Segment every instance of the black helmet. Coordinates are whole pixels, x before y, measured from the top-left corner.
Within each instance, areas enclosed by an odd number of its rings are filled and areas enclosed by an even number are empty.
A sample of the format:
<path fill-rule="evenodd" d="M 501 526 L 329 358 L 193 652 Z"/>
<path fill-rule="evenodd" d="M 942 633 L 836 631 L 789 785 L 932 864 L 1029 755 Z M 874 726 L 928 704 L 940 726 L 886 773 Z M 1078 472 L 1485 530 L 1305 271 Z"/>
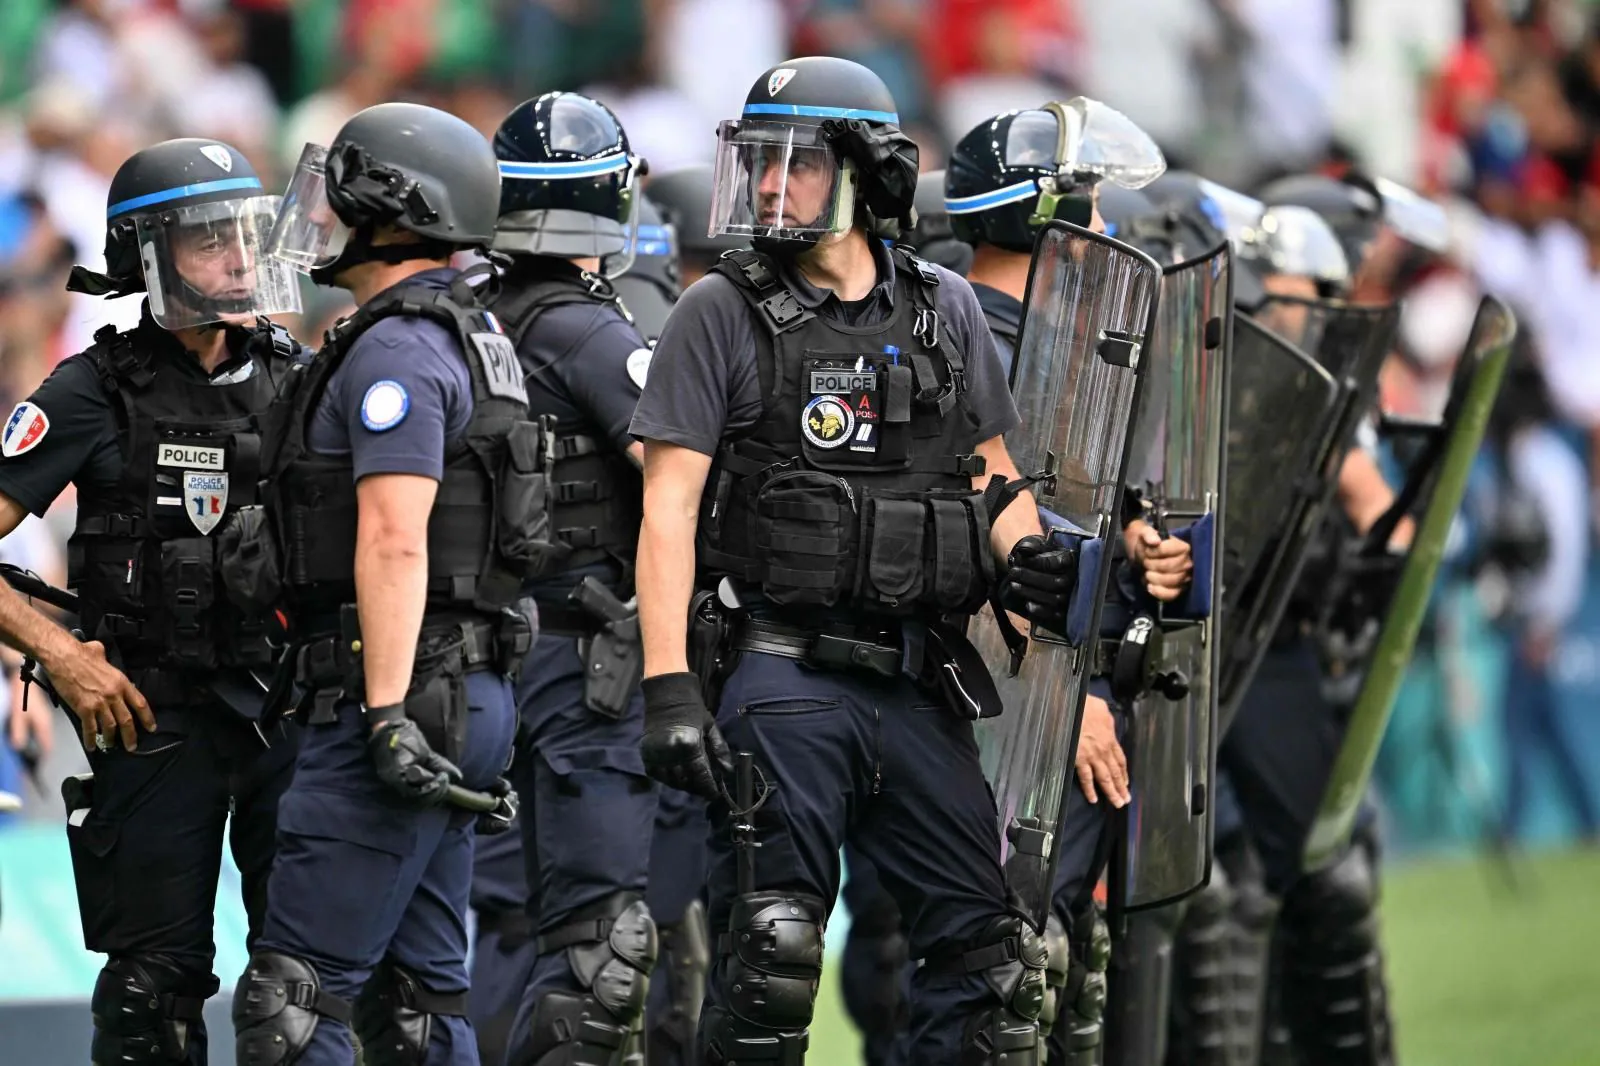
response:
<path fill-rule="evenodd" d="M 917 148 L 900 130 L 896 105 L 885 83 L 863 65 L 837 57 L 817 56 L 787 60 L 759 77 L 748 94 L 739 119 L 723 122 L 718 128 L 718 149 L 710 212 L 712 232 L 762 239 L 814 243 L 825 235 L 845 232 L 858 223 L 857 200 L 872 219 L 897 220 L 910 211 L 917 178 Z"/>
<path fill-rule="evenodd" d="M 273 236 L 273 253 L 310 270 L 313 279 L 323 284 L 348 267 L 366 261 L 398 261 L 426 255 L 442 257 L 458 247 L 487 247 L 494 237 L 500 193 L 499 169 L 492 149 L 479 132 L 459 117 L 431 107 L 408 103 L 386 103 L 367 108 L 346 121 L 328 150 L 306 145 Z M 415 245 L 374 248 L 371 242 L 376 225 L 389 224 L 424 238 L 424 253 Z"/>
<path fill-rule="evenodd" d="M 613 113 L 600 102 L 572 92 L 550 92 L 515 107 L 500 125 L 492 141 L 502 179 L 498 225 L 493 248 L 503 252 L 570 257 L 615 256 L 626 249 L 633 217 L 635 178 L 643 172 L 642 161 L 631 155 L 627 135 Z"/>
<path fill-rule="evenodd" d="M 692 164 L 669 171 L 651 174 L 645 188 L 645 197 L 659 208 L 665 220 L 674 227 L 680 253 L 685 256 L 698 256 L 710 261 L 727 251 L 748 247 L 748 242 L 744 238 L 728 235 L 710 236 L 710 208 L 713 190 L 713 168 L 705 164 Z"/>
<path fill-rule="evenodd" d="M 956 238 L 944 202 L 945 171 L 939 170 L 921 174 L 915 200 L 916 223 L 909 233 L 903 235 L 898 242 L 910 246 L 923 258 L 965 276 L 970 269 L 973 257 L 972 246 Z"/>
<path fill-rule="evenodd" d="M 166 141 L 136 153 L 122 164 L 111 182 L 107 204 L 105 275 L 74 267 L 67 288 L 97 295 L 121 296 L 146 291 L 153 318 L 165 328 L 176 329 L 300 310 L 298 287 L 289 269 L 266 255 L 264 248 L 281 200 L 263 191 L 262 183 L 248 160 L 233 147 L 213 140 L 186 138 Z"/>
<path fill-rule="evenodd" d="M 1147 134 L 1124 115 L 1090 98 L 1078 97 L 1063 103 L 1050 103 L 1039 109 L 1005 112 L 973 128 L 956 144 L 946 176 L 945 199 L 955 236 L 971 244 L 985 243 L 1019 253 L 1031 252 L 1038 227 L 1055 217 L 1086 228 L 1092 217 L 1091 188 L 1104 179 L 1136 189 L 1150 182 L 1166 168 L 1161 152 Z"/>
<path fill-rule="evenodd" d="M 646 195 L 638 198 L 636 232 L 633 238 L 633 253 L 629 267 L 611 283 L 632 316 L 636 327 L 643 337 L 653 342 L 659 335 L 672 306 L 681 292 L 677 239 L 674 227 L 663 221 L 662 215 Z"/>

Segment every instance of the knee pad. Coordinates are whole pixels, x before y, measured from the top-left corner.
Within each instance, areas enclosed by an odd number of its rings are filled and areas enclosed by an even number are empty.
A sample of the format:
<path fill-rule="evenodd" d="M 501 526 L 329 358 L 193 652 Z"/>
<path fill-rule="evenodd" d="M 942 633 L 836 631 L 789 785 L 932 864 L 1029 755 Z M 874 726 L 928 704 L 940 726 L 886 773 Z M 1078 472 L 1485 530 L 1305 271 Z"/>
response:
<path fill-rule="evenodd" d="M 218 989 L 217 979 L 208 973 L 198 977 L 160 956 L 113 956 L 99 973 L 91 1000 L 94 1031 L 91 1058 L 96 1063 L 154 1063 L 186 1061 L 191 1034 L 202 1025 L 203 1002 Z"/>
<path fill-rule="evenodd" d="M 731 908 L 728 932 L 718 939 L 720 1004 L 707 1008 L 702 1026 L 707 1066 L 744 1066 L 748 1063 L 770 1063 L 779 1066 L 798 1066 L 803 1060 L 822 968 L 824 904 L 814 896 L 766 891 L 739 896 Z"/>
<path fill-rule="evenodd" d="M 1353 845 L 1330 866 L 1305 877 L 1286 894 L 1280 920 L 1283 956 L 1283 1010 L 1295 1042 L 1318 1059 L 1337 1049 L 1337 1061 L 1374 1064 L 1392 1061 L 1392 1037 L 1377 920 L 1378 879 L 1368 849 Z"/>
<path fill-rule="evenodd" d="M 1047 996 L 1048 947 L 1044 936 L 1036 932 L 1031 925 L 1016 916 L 1005 916 L 992 920 L 972 949 L 948 957 L 925 960 L 924 969 L 934 974 L 975 974 L 981 976 L 999 1003 L 975 1012 L 966 1022 L 960 1064 L 966 1066 L 1039 1066 L 1045 1055 L 1038 1022 Z"/>
<path fill-rule="evenodd" d="M 322 992 L 318 975 L 309 962 L 276 952 L 258 952 L 253 954 L 235 989 L 231 1012 L 236 1034 L 236 1060 L 240 1066 L 285 1066 L 296 1061 L 310 1041 L 320 1017 L 328 1017 L 348 1025 L 351 1019 L 351 1006 L 347 1000 Z"/>
<path fill-rule="evenodd" d="M 412 972 L 386 958 L 376 968 L 354 1003 L 353 1028 L 361 1041 L 365 1066 L 420 1066 L 425 1061 L 435 1016 L 466 1016 L 467 996 L 465 992 L 439 993 L 426 988 Z"/>
<path fill-rule="evenodd" d="M 1213 863 L 1210 883 L 1189 898 L 1175 941 L 1167 1062 L 1200 1065 L 1227 1063 L 1231 1024 L 1229 993 L 1234 893 L 1221 864 Z"/>
<path fill-rule="evenodd" d="M 1038 1020 L 1041 1039 L 1047 1039 L 1052 1031 L 1062 1005 L 1070 967 L 1070 942 L 1063 919 L 1052 909 L 1044 934 L 1047 956 L 1045 976 L 1045 993 Z"/>
<path fill-rule="evenodd" d="M 1073 925 L 1068 934 L 1071 947 L 1068 976 L 1056 1024 L 1063 1031 L 1067 1066 L 1091 1066 L 1097 1059 L 1102 1037 L 1111 947 L 1109 931 L 1097 905 L 1091 902 L 1087 908 L 1073 917 Z"/>
<path fill-rule="evenodd" d="M 649 1034 L 649 1060 L 662 1062 L 689 1061 L 697 1034 L 711 958 L 709 930 L 704 904 L 697 899 L 688 903 L 681 921 L 659 927 L 660 962 L 664 963 L 668 982 L 668 1007 L 664 1016 L 653 1020 Z"/>
<path fill-rule="evenodd" d="M 637 1040 L 636 1031 L 648 997 L 649 977 L 659 954 L 658 933 L 645 902 L 637 893 L 619 892 L 577 913 L 566 924 L 537 938 L 540 955 L 566 949 L 569 968 L 583 991 L 554 990 L 540 997 L 526 1041 L 510 1060 L 517 1066 L 605 1066 L 621 1060 Z"/>
<path fill-rule="evenodd" d="M 1279 910 L 1279 901 L 1267 890 L 1258 858 L 1251 851 L 1245 861 L 1228 865 L 1235 889 L 1231 916 L 1230 961 L 1228 992 L 1232 1062 L 1250 1064 L 1258 1061 L 1263 1037 L 1269 1026 L 1267 1003 L 1271 965 L 1272 934 Z"/>

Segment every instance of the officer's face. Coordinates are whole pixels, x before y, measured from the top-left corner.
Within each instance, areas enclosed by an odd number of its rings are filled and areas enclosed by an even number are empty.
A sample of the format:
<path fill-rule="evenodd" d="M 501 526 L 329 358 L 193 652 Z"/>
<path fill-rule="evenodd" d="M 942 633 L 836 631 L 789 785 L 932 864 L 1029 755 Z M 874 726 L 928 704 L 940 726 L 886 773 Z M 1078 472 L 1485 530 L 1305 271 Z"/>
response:
<path fill-rule="evenodd" d="M 179 228 L 173 234 L 171 244 L 174 268 L 187 283 L 207 298 L 218 300 L 241 300 L 250 298 L 256 286 L 256 249 L 241 238 L 238 228 L 232 221 L 213 225 L 199 225 Z"/>
<path fill-rule="evenodd" d="M 831 156 L 825 149 L 797 148 L 787 153 L 781 145 L 763 149 L 754 161 L 752 177 L 756 185 L 756 212 L 758 224 L 794 228 L 815 226 L 826 209 L 833 190 L 834 169 Z"/>
<path fill-rule="evenodd" d="M 1272 302 L 1262 308 L 1257 317 L 1260 323 L 1293 343 L 1303 343 L 1309 325 L 1312 309 L 1307 304 L 1296 302 Z M 1268 294 L 1308 301 L 1316 300 L 1319 295 L 1315 281 L 1305 275 L 1269 274 L 1262 278 L 1263 287 Z"/>

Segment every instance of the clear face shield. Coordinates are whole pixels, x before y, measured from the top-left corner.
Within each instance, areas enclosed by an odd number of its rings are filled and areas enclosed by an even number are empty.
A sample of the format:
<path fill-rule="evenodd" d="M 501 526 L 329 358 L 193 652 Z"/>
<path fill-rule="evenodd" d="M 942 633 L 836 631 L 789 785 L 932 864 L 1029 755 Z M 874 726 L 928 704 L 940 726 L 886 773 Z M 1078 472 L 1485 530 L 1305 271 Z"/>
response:
<path fill-rule="evenodd" d="M 1350 281 L 1351 273 L 1347 258 L 1335 234 L 1323 218 L 1309 208 L 1286 205 L 1267 209 L 1256 226 L 1255 257 L 1263 262 L 1271 275 L 1286 276 L 1309 279 L 1316 284 L 1316 294 L 1326 296 L 1342 294 Z"/>
<path fill-rule="evenodd" d="M 302 273 L 331 264 L 342 253 L 351 234 L 350 228 L 339 220 L 326 196 L 326 168 L 327 148 L 308 143 L 304 148 L 284 197 L 267 244 L 268 254 Z"/>
<path fill-rule="evenodd" d="M 722 122 L 719 127 L 708 237 L 728 234 L 812 243 L 828 235 L 846 233 L 855 222 L 854 165 L 840 160 L 823 139 L 819 127 L 758 119 Z"/>
<path fill-rule="evenodd" d="M 600 274 L 609 281 L 623 275 L 631 268 L 640 252 L 638 245 L 640 237 L 640 214 L 638 204 L 640 194 L 632 176 L 636 168 L 630 167 L 625 203 L 626 214 L 621 223 L 621 232 L 617 242 L 620 246 L 610 251 L 603 252 L 600 256 Z"/>
<path fill-rule="evenodd" d="M 301 306 L 298 282 L 290 268 L 266 254 L 267 238 L 279 209 L 278 196 L 259 196 L 178 207 L 136 217 L 135 229 L 152 318 L 165 329 L 176 330 L 216 323 L 251 324 L 257 316 L 300 312 Z"/>
<path fill-rule="evenodd" d="M 1029 224 L 1037 226 L 1057 217 L 1087 227 L 1093 214 L 1092 191 L 1103 180 L 1128 189 L 1140 189 L 1159 178 L 1166 171 L 1166 159 L 1150 136 L 1122 113 L 1088 97 L 1076 97 L 1064 102 L 1049 102 L 1039 109 L 1018 114 L 1011 124 L 1004 157 L 1008 167 L 1052 168 L 1055 173 L 1038 178 L 1039 198 Z"/>
<path fill-rule="evenodd" d="M 1443 254 L 1450 250 L 1450 229 L 1447 214 L 1442 206 L 1391 180 L 1377 177 L 1374 182 L 1382 197 L 1384 221 L 1395 233 L 1409 243 L 1432 253 Z"/>

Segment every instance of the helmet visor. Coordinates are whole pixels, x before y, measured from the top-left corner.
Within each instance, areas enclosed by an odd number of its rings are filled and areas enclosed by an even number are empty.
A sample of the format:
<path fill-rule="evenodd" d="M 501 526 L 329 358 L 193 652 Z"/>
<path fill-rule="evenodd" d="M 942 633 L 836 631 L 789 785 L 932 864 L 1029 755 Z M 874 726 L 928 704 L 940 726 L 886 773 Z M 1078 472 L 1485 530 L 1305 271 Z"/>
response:
<path fill-rule="evenodd" d="M 1063 169 L 1098 180 L 1105 180 L 1129 189 L 1142 188 L 1159 178 L 1166 170 L 1166 161 L 1160 149 L 1148 134 L 1124 114 L 1096 100 L 1086 97 L 1076 97 L 1061 104 L 1046 105 L 1047 110 L 1057 110 L 1062 119 L 1063 143 L 1061 162 Z"/>
<path fill-rule="evenodd" d="M 257 196 L 175 208 L 152 213 L 136 218 L 136 234 L 152 317 L 163 328 L 175 330 L 215 323 L 247 324 L 262 315 L 300 312 L 299 283 L 290 268 L 265 253 L 267 237 L 279 208 L 278 196 Z"/>
<path fill-rule="evenodd" d="M 1450 249 L 1450 232 L 1447 214 L 1442 206 L 1389 179 L 1378 178 L 1373 181 L 1382 196 L 1384 222 L 1406 241 L 1434 254 L 1443 254 Z"/>
<path fill-rule="evenodd" d="M 1273 274 L 1303 277 L 1331 285 L 1344 286 L 1350 279 L 1349 263 L 1336 235 L 1320 215 L 1305 207 L 1286 205 L 1268 209 L 1262 216 L 1257 227 L 1257 258 L 1263 260 Z"/>
<path fill-rule="evenodd" d="M 819 127 L 760 120 L 724 121 L 719 127 L 708 237 L 726 234 L 806 241 L 849 230 L 854 220 L 854 194 L 851 173 L 821 138 Z"/>
<path fill-rule="evenodd" d="M 326 147 L 308 143 L 303 150 L 282 202 L 282 206 L 271 232 L 267 247 L 270 255 L 303 273 L 333 263 L 344 249 L 350 235 L 350 228 L 337 217 L 326 196 Z"/>

